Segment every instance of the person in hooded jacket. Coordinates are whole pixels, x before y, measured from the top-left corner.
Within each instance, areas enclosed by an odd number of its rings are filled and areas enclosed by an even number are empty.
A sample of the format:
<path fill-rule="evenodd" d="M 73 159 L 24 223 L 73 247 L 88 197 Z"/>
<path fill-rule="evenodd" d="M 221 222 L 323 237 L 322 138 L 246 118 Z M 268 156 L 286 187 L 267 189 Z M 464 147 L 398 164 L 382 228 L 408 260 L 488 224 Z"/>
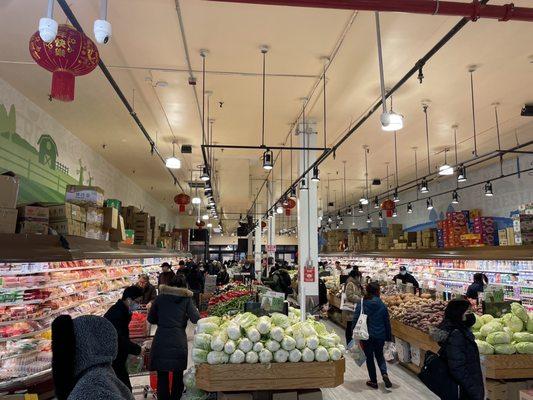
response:
<path fill-rule="evenodd" d="M 104 314 L 104 318 L 111 322 L 115 328 L 118 336 L 118 350 L 116 358 L 113 362 L 113 368 L 117 376 L 130 390 L 132 389 L 126 364 L 129 354 L 138 355 L 141 353 L 141 347 L 130 340 L 129 329 L 129 324 L 132 318 L 132 312 L 139 308 L 138 300 L 142 297 L 143 292 L 141 288 L 137 286 L 130 286 L 124 290 L 122 297 Z"/>
<path fill-rule="evenodd" d="M 52 373 L 54 382 L 56 399 L 64 400 L 135 400 L 130 390 L 116 375 L 112 368 L 112 363 L 117 353 L 117 334 L 112 324 L 103 317 L 89 315 L 78 317 L 74 319 L 67 315 L 61 315 L 54 320 L 51 327 L 52 331 Z"/>
<path fill-rule="evenodd" d="M 482 400 L 485 398 L 484 389 L 484 384 L 478 348 L 471 330 L 476 320 L 468 301 L 463 299 L 454 299 L 449 302 L 445 310 L 444 319 L 438 327 L 431 332 L 431 337 L 441 345 L 441 352 L 443 359 L 447 362 L 449 371 L 453 379 L 459 386 L 459 394 L 458 398 L 461 400 Z"/>
<path fill-rule="evenodd" d="M 392 334 L 388 310 L 386 306 L 380 298 L 380 288 L 379 284 L 375 282 L 371 282 L 366 286 L 363 301 L 358 303 L 354 312 L 353 323 L 355 325 L 361 313 L 361 306 L 363 306 L 364 313 L 367 315 L 367 327 L 369 335 L 369 340 L 360 340 L 366 357 L 366 363 L 370 380 L 366 382 L 367 386 L 376 389 L 378 388 L 376 370 L 374 361 L 374 357 L 377 363 L 386 387 L 391 388 L 392 384 L 388 376 L 386 363 L 383 352 L 384 345 L 386 341 L 392 341 Z"/>
<path fill-rule="evenodd" d="M 187 366 L 188 356 L 188 347 L 186 329 L 188 321 L 195 323 L 200 319 L 199 313 L 193 302 L 193 293 L 186 288 L 185 278 L 181 275 L 177 275 L 170 285 L 161 285 L 160 291 L 149 312 L 148 320 L 151 324 L 158 325 L 151 349 L 150 371 L 157 371 L 158 382 L 157 386 L 158 400 L 179 400 L 184 389 L 183 378 L 183 373 Z M 169 372 L 173 372 L 172 389 L 169 390 Z"/>
<path fill-rule="evenodd" d="M 346 344 L 349 344 L 352 339 L 353 327 L 353 317 L 354 313 L 355 305 L 359 304 L 363 295 L 364 291 L 362 285 L 362 275 L 359 271 L 358 266 L 354 266 L 351 270 L 349 274 L 344 288 L 344 292 L 346 300 L 346 302 L 352 306 L 352 311 L 343 310 L 342 312 L 345 319 L 347 321 L 345 333 Z"/>

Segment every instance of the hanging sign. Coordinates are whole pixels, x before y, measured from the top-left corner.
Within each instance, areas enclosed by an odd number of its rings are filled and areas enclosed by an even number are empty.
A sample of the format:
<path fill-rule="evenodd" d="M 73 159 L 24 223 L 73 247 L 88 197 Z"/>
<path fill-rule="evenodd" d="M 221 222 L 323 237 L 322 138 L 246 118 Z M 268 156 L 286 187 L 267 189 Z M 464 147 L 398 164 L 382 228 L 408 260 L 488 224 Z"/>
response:
<path fill-rule="evenodd" d="M 305 266 L 304 269 L 304 282 L 307 283 L 312 283 L 316 282 L 316 269 L 311 265 L 309 266 Z"/>
<path fill-rule="evenodd" d="M 277 248 L 276 245 L 266 245 L 267 254 L 268 253 L 275 253 Z"/>

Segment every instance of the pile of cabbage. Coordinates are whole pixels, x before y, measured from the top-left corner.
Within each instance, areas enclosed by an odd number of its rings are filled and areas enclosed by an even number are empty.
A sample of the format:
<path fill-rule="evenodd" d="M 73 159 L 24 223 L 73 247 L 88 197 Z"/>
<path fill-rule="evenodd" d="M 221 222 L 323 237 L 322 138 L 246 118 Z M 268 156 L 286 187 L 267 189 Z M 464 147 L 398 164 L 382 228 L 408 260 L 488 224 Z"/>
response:
<path fill-rule="evenodd" d="M 484 355 L 497 354 L 533 354 L 533 313 L 528 313 L 524 307 L 518 303 L 511 303 L 511 313 L 506 314 L 499 318 L 494 318 L 488 314 L 480 316 L 476 316 L 476 322 L 472 328 L 480 354 Z"/>
<path fill-rule="evenodd" d="M 324 324 L 309 318 L 303 323 L 300 319 L 300 311 L 291 307 L 288 316 L 280 313 L 274 313 L 270 316 L 258 317 L 251 313 L 244 313 L 231 317 L 210 317 L 199 319 L 193 343 L 192 358 L 195 363 L 222 364 L 259 363 L 263 364 L 293 362 L 320 362 L 335 361 L 341 359 L 345 351 L 344 346 L 340 344 L 341 340 L 337 334 L 329 332 Z"/>

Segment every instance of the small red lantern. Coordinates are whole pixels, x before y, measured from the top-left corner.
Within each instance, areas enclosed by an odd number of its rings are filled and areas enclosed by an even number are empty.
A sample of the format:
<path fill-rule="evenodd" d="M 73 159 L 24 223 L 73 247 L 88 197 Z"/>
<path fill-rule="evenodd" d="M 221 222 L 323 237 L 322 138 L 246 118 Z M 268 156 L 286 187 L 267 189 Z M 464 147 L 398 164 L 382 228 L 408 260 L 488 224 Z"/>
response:
<path fill-rule="evenodd" d="M 185 208 L 190 202 L 190 196 L 187 195 L 183 193 L 180 193 L 174 197 L 174 201 L 179 207 L 179 212 L 181 213 L 185 212 Z"/>
<path fill-rule="evenodd" d="M 261 227 L 262 229 L 266 228 L 267 225 L 265 221 L 261 221 Z"/>
<path fill-rule="evenodd" d="M 381 209 L 385 211 L 386 211 L 386 216 L 388 217 L 392 217 L 393 211 L 395 207 L 395 203 L 392 200 L 388 199 L 381 204 Z"/>
<path fill-rule="evenodd" d="M 197 221 L 196 223 L 196 226 L 200 229 L 201 229 L 205 226 L 205 222 L 200 220 L 201 221 Z"/>
<path fill-rule="evenodd" d="M 285 214 L 286 216 L 290 216 L 291 214 L 291 209 L 295 207 L 296 206 L 296 202 L 295 200 L 291 198 L 287 198 L 283 203 L 283 207 L 285 210 Z"/>
<path fill-rule="evenodd" d="M 67 102 L 74 100 L 75 80 L 75 76 L 86 75 L 95 69 L 99 62 L 99 53 L 95 44 L 85 35 L 69 25 L 63 24 L 58 26 L 58 32 L 56 38 L 50 43 L 43 42 L 38 31 L 31 36 L 29 44 L 30 54 L 37 64 L 52 73 L 51 97 L 58 100 Z"/>

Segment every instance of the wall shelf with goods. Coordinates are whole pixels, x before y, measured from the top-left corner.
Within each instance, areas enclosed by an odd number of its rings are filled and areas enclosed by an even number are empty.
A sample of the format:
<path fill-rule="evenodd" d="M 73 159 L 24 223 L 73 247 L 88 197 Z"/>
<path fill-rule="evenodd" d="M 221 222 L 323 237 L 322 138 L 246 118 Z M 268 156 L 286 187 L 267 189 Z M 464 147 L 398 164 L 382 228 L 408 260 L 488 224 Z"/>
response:
<path fill-rule="evenodd" d="M 392 281 L 393 276 L 397 274 L 400 266 L 405 266 L 416 277 L 422 288 L 435 290 L 449 295 L 457 293 L 465 294 L 467 288 L 473 280 L 473 275 L 477 272 L 485 273 L 489 280 L 489 285 L 503 288 L 506 299 L 521 301 L 528 309 L 533 310 L 533 246 L 519 246 L 511 248 L 497 248 L 447 249 L 386 251 L 382 252 L 344 253 L 322 254 L 319 259 L 332 263 L 339 260 L 342 266 L 357 265 L 364 276 L 369 276 L 374 279 L 382 281 Z"/>
<path fill-rule="evenodd" d="M 50 363 L 51 357 L 50 326 L 55 317 L 61 314 L 68 314 L 74 317 L 85 314 L 102 315 L 120 297 L 123 288 L 136 282 L 141 273 L 151 274 L 153 282 L 162 262 L 176 263 L 189 255 L 166 250 L 133 245 L 125 245 L 83 238 L 66 237 L 68 250 L 58 237 L 33 235 L 0 235 L 0 322 L 0 390 L 28 389 L 38 387 L 51 379 Z"/>

